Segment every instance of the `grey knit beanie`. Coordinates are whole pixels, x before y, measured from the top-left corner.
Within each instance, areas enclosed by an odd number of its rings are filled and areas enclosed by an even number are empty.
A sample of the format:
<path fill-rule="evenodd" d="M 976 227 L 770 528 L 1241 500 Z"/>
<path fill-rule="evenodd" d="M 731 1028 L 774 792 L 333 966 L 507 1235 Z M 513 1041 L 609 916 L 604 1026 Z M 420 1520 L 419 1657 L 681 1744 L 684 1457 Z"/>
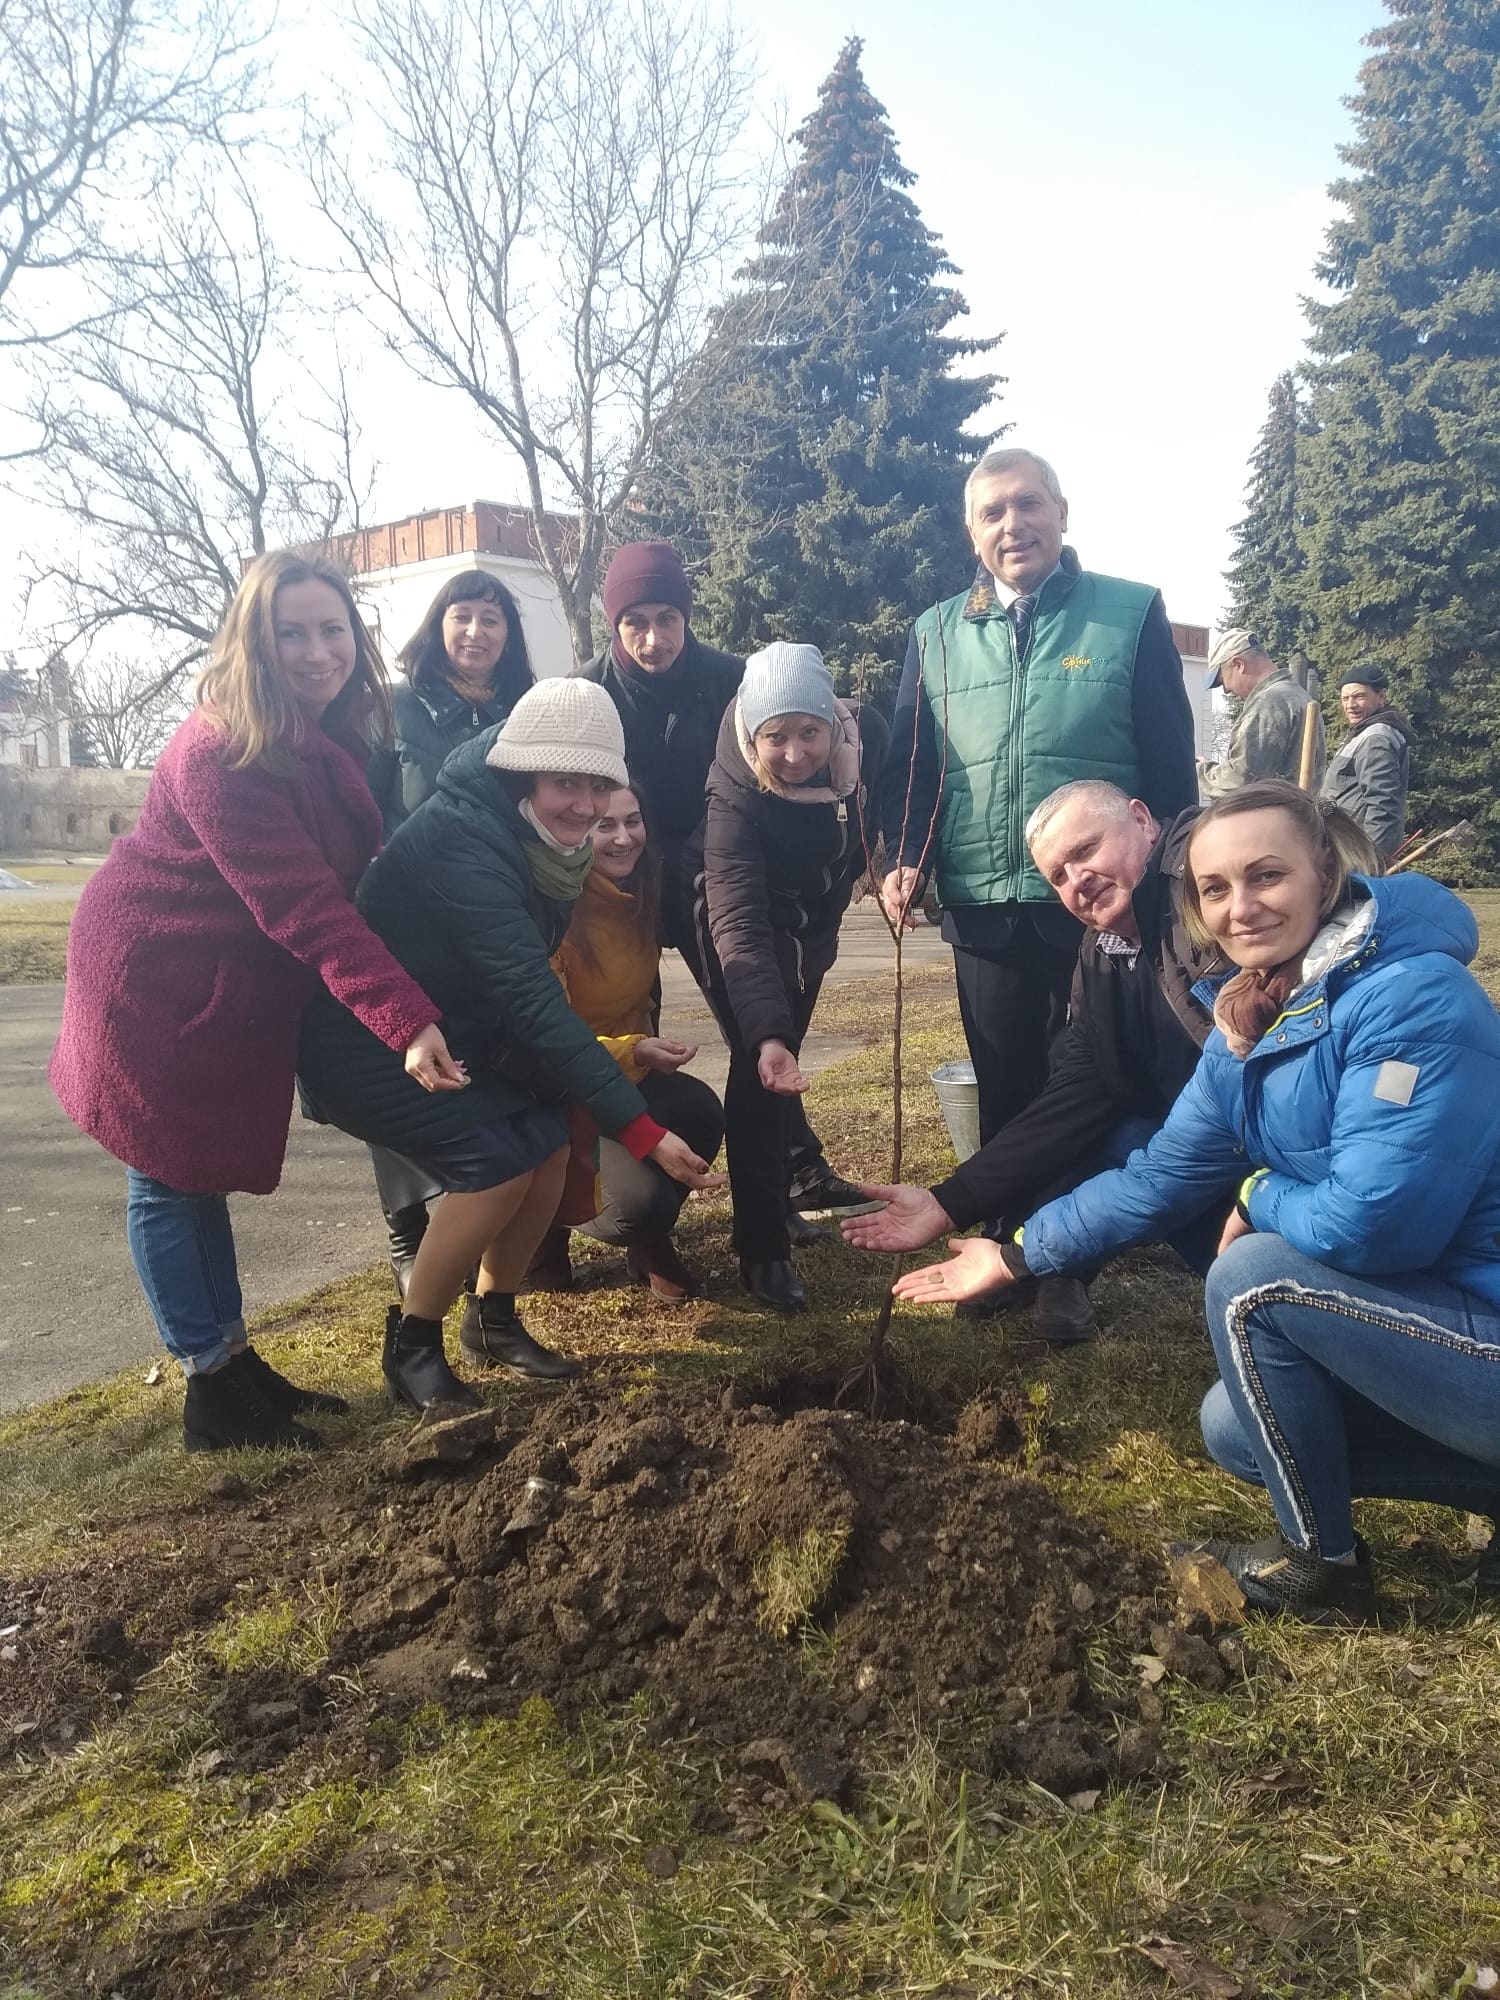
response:
<path fill-rule="evenodd" d="M 835 694 L 832 679 L 819 650 L 813 645 L 776 641 L 748 657 L 738 697 L 740 713 L 746 729 L 752 738 L 773 718 L 795 714 L 811 715 L 833 727 L 835 720 Z"/>

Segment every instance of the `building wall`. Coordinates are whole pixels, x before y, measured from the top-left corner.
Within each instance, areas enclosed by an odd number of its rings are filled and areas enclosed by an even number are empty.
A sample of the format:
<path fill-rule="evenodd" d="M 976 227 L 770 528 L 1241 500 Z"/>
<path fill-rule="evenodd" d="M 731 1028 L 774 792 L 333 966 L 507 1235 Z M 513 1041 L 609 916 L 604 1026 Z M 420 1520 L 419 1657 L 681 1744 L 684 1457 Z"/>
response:
<path fill-rule="evenodd" d="M 69 767 L 28 770 L 7 766 L 0 769 L 0 850 L 13 855 L 54 851 L 85 854 L 105 854 L 114 838 L 133 829 L 150 781 L 150 772 Z"/>
<path fill-rule="evenodd" d="M 419 626 L 435 594 L 451 576 L 476 568 L 497 577 L 512 593 L 518 603 L 533 671 L 539 677 L 570 672 L 574 658 L 570 631 L 550 577 L 532 557 L 460 550 L 358 575 L 353 580 L 355 591 L 390 671 L 397 671 L 397 653 Z"/>

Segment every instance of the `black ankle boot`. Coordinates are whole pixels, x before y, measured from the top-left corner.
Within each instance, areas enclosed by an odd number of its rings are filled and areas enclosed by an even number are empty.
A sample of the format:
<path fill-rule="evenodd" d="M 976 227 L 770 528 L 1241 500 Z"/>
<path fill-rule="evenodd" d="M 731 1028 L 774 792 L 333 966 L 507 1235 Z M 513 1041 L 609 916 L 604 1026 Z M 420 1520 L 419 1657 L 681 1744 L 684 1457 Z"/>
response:
<path fill-rule="evenodd" d="M 526 1272 L 525 1289 L 532 1291 L 567 1292 L 573 1288 L 573 1276 L 569 1252 L 571 1231 L 565 1224 L 548 1228 Z"/>
<path fill-rule="evenodd" d="M 246 1347 L 244 1356 L 268 1401 L 276 1408 L 294 1415 L 300 1412 L 315 1411 L 332 1415 L 347 1414 L 349 1406 L 346 1400 L 334 1394 L 312 1390 L 296 1384 L 281 1374 L 252 1347 Z"/>
<path fill-rule="evenodd" d="M 754 1297 L 782 1312 L 790 1314 L 802 1312 L 807 1306 L 806 1293 L 795 1267 L 789 1259 L 754 1261 L 741 1259 L 742 1284 Z"/>
<path fill-rule="evenodd" d="M 477 1361 L 493 1367 L 501 1367 L 528 1378 L 540 1380 L 569 1380 L 578 1373 L 577 1364 L 542 1345 L 530 1335 L 516 1312 L 514 1294 L 493 1292 L 466 1299 L 460 1337 L 463 1350 Z"/>
<path fill-rule="evenodd" d="M 401 1307 L 389 1307 L 382 1366 L 391 1397 L 418 1411 L 436 1403 L 449 1403 L 478 1408 L 483 1402 L 477 1391 L 453 1374 L 444 1355 L 442 1322 L 403 1314 Z"/>
<path fill-rule="evenodd" d="M 212 1373 L 194 1374 L 187 1379 L 183 1419 L 184 1447 L 191 1453 L 243 1447 L 315 1449 L 323 1442 L 317 1431 L 293 1422 L 286 1410 L 277 1407 L 266 1394 L 247 1348 Z"/>

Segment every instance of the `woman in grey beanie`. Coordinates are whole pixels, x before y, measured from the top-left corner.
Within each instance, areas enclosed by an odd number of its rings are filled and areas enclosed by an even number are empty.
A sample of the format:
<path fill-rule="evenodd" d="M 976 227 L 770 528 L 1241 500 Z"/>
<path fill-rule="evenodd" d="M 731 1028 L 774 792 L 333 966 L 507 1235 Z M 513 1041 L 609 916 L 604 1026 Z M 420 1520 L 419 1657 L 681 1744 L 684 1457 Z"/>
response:
<path fill-rule="evenodd" d="M 694 906 L 695 940 L 708 974 L 707 993 L 731 1050 L 725 1104 L 727 1153 L 742 1281 L 752 1294 L 786 1312 L 801 1311 L 807 1298 L 790 1256 L 787 1156 L 792 1103 L 808 1087 L 796 1059 L 823 980 L 836 958 L 839 925 L 877 832 L 869 822 L 869 777 L 878 771 L 889 735 L 873 709 L 857 713 L 838 699 L 822 656 L 813 646 L 778 642 L 749 657 L 739 695 L 726 709 L 708 782 L 708 806 Z"/>

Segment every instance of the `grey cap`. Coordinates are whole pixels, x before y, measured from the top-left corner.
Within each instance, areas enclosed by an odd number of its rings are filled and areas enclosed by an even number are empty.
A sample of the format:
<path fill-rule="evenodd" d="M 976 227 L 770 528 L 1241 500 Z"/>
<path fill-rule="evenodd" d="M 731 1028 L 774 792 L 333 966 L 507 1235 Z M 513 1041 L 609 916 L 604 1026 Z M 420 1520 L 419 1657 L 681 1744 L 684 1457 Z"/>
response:
<path fill-rule="evenodd" d="M 1211 672 L 1208 684 L 1210 688 L 1222 686 L 1222 669 L 1235 657 L 1250 652 L 1258 652 L 1262 650 L 1259 640 L 1249 628 L 1235 627 L 1223 632 L 1211 651 L 1208 662 Z"/>
<path fill-rule="evenodd" d="M 770 719 L 795 714 L 808 714 L 832 726 L 835 720 L 835 694 L 832 679 L 819 650 L 810 644 L 776 641 L 748 657 L 738 697 L 740 713 L 746 729 L 752 739 Z"/>

